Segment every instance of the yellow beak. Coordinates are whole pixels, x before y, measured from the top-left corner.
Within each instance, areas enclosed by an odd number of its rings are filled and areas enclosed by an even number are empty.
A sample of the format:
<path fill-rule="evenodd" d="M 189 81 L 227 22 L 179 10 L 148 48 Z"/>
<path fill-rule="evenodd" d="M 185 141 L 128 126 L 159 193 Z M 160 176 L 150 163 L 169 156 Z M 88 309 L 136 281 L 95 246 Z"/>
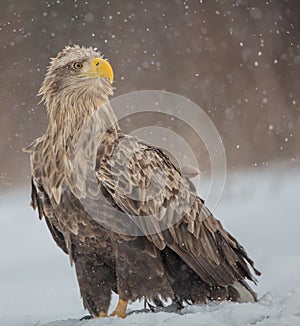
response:
<path fill-rule="evenodd" d="M 113 81 L 113 77 L 114 77 L 112 68 L 108 61 L 102 58 L 95 58 L 91 61 L 90 65 L 90 69 L 89 69 L 85 72 L 84 72 L 78 75 L 81 76 L 88 76 L 94 78 L 108 78 L 111 84 Z"/>

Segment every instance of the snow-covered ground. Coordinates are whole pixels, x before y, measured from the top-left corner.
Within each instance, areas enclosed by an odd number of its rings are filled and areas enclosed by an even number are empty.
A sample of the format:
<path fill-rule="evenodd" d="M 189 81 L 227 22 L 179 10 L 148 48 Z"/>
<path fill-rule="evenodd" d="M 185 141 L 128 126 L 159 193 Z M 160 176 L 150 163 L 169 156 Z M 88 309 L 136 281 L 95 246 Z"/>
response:
<path fill-rule="evenodd" d="M 231 233 L 239 239 L 256 263 L 256 267 L 263 272 L 256 290 L 261 298 L 257 303 L 241 304 L 226 302 L 197 306 L 187 306 L 180 315 L 174 312 L 142 313 L 133 313 L 124 320 L 113 317 L 97 320 L 77 321 L 88 313 L 83 310 L 74 271 L 70 266 L 67 256 L 56 247 L 43 221 L 39 221 L 36 215 L 28 205 L 30 188 L 9 194 L 1 194 L 0 200 L 0 325 L 46 325 L 50 326 L 91 325 L 200 325 L 300 325 L 300 216 L 299 209 L 300 171 L 281 168 L 269 168 L 255 172 L 237 173 L 228 177 L 222 199 L 214 213 Z M 134 303 L 128 309 L 135 310 L 144 308 L 142 303 Z M 112 307 L 116 304 L 117 296 L 113 298 Z"/>

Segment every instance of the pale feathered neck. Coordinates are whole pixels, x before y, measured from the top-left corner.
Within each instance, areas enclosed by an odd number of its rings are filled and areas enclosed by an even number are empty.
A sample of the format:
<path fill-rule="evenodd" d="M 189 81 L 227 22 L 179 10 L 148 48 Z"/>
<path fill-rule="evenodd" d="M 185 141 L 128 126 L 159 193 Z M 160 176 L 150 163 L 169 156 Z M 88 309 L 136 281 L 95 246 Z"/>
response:
<path fill-rule="evenodd" d="M 104 134 L 108 129 L 113 132 L 117 136 L 119 132 L 119 128 L 116 117 L 109 103 L 107 96 L 100 97 L 92 96 L 89 94 L 82 93 L 77 96 L 68 96 L 68 94 L 60 94 L 63 96 L 55 97 L 47 102 L 47 109 L 49 116 L 49 122 L 46 134 L 50 141 L 58 145 L 64 149 L 68 148 L 75 143 L 83 128 L 87 129 L 91 127 L 92 124 L 97 124 L 97 133 Z M 84 130 L 84 132 L 88 132 L 88 130 Z"/>
<path fill-rule="evenodd" d="M 95 170 L 97 152 L 98 146 L 112 144 L 120 134 L 120 130 L 117 121 L 117 119 L 107 99 L 85 96 L 82 94 L 75 103 L 72 99 L 64 98 L 63 102 L 53 101 L 52 103 L 48 102 L 49 124 L 46 132 L 40 140 L 44 143 L 40 158 L 43 165 L 45 173 L 43 183 L 49 198 L 54 198 L 57 203 L 60 203 L 63 182 L 67 183 L 70 189 L 77 198 L 84 198 L 86 193 L 86 182 L 89 173 Z"/>

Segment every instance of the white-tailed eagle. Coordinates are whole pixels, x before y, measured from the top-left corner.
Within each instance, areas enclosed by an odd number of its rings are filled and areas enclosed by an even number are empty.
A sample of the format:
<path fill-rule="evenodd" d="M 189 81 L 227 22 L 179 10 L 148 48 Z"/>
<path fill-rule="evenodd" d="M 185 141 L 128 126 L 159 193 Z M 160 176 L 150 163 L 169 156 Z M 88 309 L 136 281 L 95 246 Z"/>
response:
<path fill-rule="evenodd" d="M 247 279 L 256 282 L 249 268 L 259 275 L 247 253 L 235 238 L 224 229 L 219 221 L 215 219 L 198 196 L 190 180 L 182 174 L 163 151 L 125 134 L 119 128 L 116 117 L 109 103 L 109 96 L 113 94 L 113 71 L 109 63 L 96 51 L 91 48 L 74 46 L 67 47 L 52 59 L 40 91 L 48 111 L 49 121 L 46 132 L 25 149 L 31 156 L 32 188 L 32 207 L 38 208 L 39 218 L 44 218 L 55 241 L 62 250 L 69 255 L 75 266 L 81 294 L 85 306 L 93 317 L 107 316 L 112 290 L 119 295 L 119 302 L 112 315 L 126 317 L 127 302 L 142 298 L 157 305 L 161 305 L 161 299 L 171 299 L 181 307 L 183 302 L 202 303 L 211 300 L 256 301 L 256 295 L 246 282 Z M 96 111 L 98 124 L 94 132 L 87 133 L 79 149 L 81 127 L 85 126 Z M 151 183 L 151 195 L 148 188 Z"/>

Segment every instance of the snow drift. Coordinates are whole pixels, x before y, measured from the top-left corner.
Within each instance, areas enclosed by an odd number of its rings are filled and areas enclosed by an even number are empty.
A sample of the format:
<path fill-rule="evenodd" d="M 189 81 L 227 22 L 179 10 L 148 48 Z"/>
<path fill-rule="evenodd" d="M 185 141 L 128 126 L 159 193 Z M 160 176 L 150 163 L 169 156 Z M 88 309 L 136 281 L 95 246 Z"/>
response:
<path fill-rule="evenodd" d="M 206 305 L 185 307 L 180 314 L 173 312 L 170 308 L 154 313 L 143 312 L 143 302 L 132 303 L 129 307 L 129 316 L 124 320 L 113 317 L 103 319 L 78 321 L 88 313 L 83 310 L 74 270 L 70 266 L 66 255 L 57 248 L 43 221 L 39 221 L 35 212 L 28 206 L 30 191 L 29 187 L 16 192 L 0 195 L 0 255 L 1 259 L 0 270 L 0 325 L 46 325 L 50 326 L 93 325 L 195 325 L 300 325 L 300 240 L 299 236 L 300 216 L 298 208 L 300 177 L 300 170 L 288 170 L 282 167 L 275 167 L 253 172 L 231 174 L 228 178 L 221 201 L 214 213 L 228 230 L 238 239 L 255 261 L 257 268 L 264 274 L 259 279 L 259 286 L 255 288 L 260 298 L 258 302 L 241 304 L 229 302 L 212 302 Z M 117 296 L 113 296 L 112 308 L 117 303 Z"/>

